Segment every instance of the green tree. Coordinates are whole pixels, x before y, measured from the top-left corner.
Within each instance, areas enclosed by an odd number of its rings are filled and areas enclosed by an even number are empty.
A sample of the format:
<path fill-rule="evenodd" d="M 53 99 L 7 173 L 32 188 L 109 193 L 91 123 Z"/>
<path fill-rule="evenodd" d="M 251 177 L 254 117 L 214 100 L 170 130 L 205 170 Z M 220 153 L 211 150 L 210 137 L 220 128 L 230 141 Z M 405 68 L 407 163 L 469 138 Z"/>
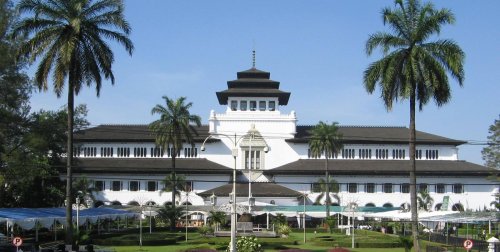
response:
<path fill-rule="evenodd" d="M 24 14 L 13 30 L 14 37 L 27 36 L 27 41 L 20 46 L 19 55 L 29 58 L 30 62 L 38 62 L 38 67 L 35 74 L 34 84 L 41 90 L 47 90 L 50 73 L 56 95 L 60 97 L 64 89 L 64 85 L 67 80 L 67 133 L 68 133 L 66 150 L 67 154 L 66 200 L 68 204 L 66 208 L 66 244 L 72 244 L 72 211 L 71 207 L 72 199 L 72 176 L 74 109 L 74 96 L 78 94 L 84 84 L 90 86 L 95 83 L 97 96 L 99 96 L 102 82 L 102 76 L 113 84 L 115 80 L 112 70 L 114 55 L 107 42 L 109 40 L 115 41 L 123 45 L 131 56 L 134 47 L 128 36 L 131 29 L 123 14 L 124 8 L 122 0 L 21 0 L 18 5 L 19 11 Z"/>
<path fill-rule="evenodd" d="M 182 217 L 184 209 L 184 207 L 179 206 L 179 207 L 165 203 L 162 208 L 161 207 L 158 211 L 158 217 L 166 223 L 169 223 L 170 225 L 175 227 L 176 221 L 177 220 Z"/>
<path fill-rule="evenodd" d="M 427 189 L 419 191 L 417 198 L 418 209 L 424 210 L 426 211 L 430 211 L 434 202 L 434 200 L 430 195 Z"/>
<path fill-rule="evenodd" d="M 317 205 L 321 205 L 321 201 L 325 198 L 325 206 L 328 201 L 331 206 L 332 200 L 332 198 L 336 200 L 339 204 L 340 206 L 340 198 L 338 195 L 339 189 L 339 185 L 337 181 L 331 178 L 331 175 L 328 181 L 323 178 L 319 178 L 317 183 L 319 187 L 320 188 L 318 188 L 321 193 L 316 197 L 314 204 Z"/>
<path fill-rule="evenodd" d="M 27 129 L 27 124 L 30 109 L 29 104 L 29 100 L 32 90 L 32 86 L 27 75 L 23 71 L 25 64 L 24 58 L 16 59 L 16 53 L 23 38 L 14 39 L 8 35 L 16 18 L 15 12 L 10 1 L 0 0 L 0 92 L 0 167 L 4 167 L 5 163 L 6 155 L 20 146 L 23 134 Z"/>
<path fill-rule="evenodd" d="M 85 205 L 88 209 L 89 208 L 93 206 L 86 201 L 95 202 L 95 195 L 94 195 L 97 191 L 97 190 L 94 186 L 94 181 L 90 180 L 86 177 L 81 177 L 74 180 L 72 188 L 73 188 L 73 198 L 78 198 L 81 204 Z"/>
<path fill-rule="evenodd" d="M 183 142 L 186 142 L 194 148 L 193 134 L 197 134 L 192 124 L 193 122 L 197 127 L 201 126 L 201 118 L 197 115 L 193 115 L 188 111 L 192 106 L 191 102 L 185 104 L 186 97 L 181 97 L 176 100 L 171 99 L 166 96 L 161 97 L 165 100 L 166 106 L 158 104 L 151 110 L 152 115 L 158 114 L 161 118 L 149 124 L 149 127 L 155 136 L 156 144 L 161 147 L 162 151 L 165 152 L 168 148 L 171 157 L 172 175 L 172 181 L 176 181 L 176 159 L 183 147 Z M 177 192 L 175 185 L 172 189 L 172 202 L 174 205 Z M 175 223 L 171 223 L 171 230 L 175 229 Z"/>
<path fill-rule="evenodd" d="M 226 213 L 221 211 L 212 211 L 214 210 L 210 211 L 211 222 L 215 225 L 215 229 L 216 231 L 220 230 L 220 226 L 224 226 L 226 223 Z"/>
<path fill-rule="evenodd" d="M 164 192 L 174 192 L 175 190 L 175 196 L 180 198 L 181 197 L 180 192 L 186 190 L 185 186 L 186 184 L 185 176 L 179 174 L 177 175 L 173 172 L 166 176 L 162 182 L 163 186 L 164 186 L 160 192 L 161 195 Z M 176 205 L 176 202 L 172 202 L 172 204 Z"/>
<path fill-rule="evenodd" d="M 325 158 L 325 184 L 330 184 L 329 179 L 330 179 L 328 163 L 329 158 L 335 157 L 343 147 L 342 140 L 342 134 L 338 132 L 338 123 L 334 122 L 330 125 L 320 121 L 312 130 L 312 134 L 311 138 L 309 142 L 309 146 L 311 153 L 312 157 L 320 158 L 323 154 Z M 329 196 L 330 194 L 330 187 L 326 185 L 325 189 L 326 201 L 325 203 L 326 207 L 326 217 L 330 217 L 330 210 L 331 200 Z"/>
<path fill-rule="evenodd" d="M 382 49 L 383 57 L 369 65 L 364 74 L 364 86 L 369 93 L 373 93 L 377 85 L 380 86 L 382 98 L 387 109 L 391 110 L 393 102 L 399 99 L 410 99 L 410 119 L 409 154 L 411 166 L 410 173 L 410 189 L 412 220 L 412 229 L 415 251 L 420 251 L 417 234 L 418 221 L 417 208 L 415 146 L 416 135 L 415 117 L 416 103 L 418 102 L 420 111 L 431 99 L 439 106 L 448 102 L 451 98 L 448 77 L 448 72 L 462 87 L 464 79 L 464 72 L 463 65 L 465 54 L 457 44 L 450 40 L 442 40 L 428 41 L 438 35 L 443 25 L 454 23 L 455 19 L 453 13 L 447 9 L 436 10 L 431 3 L 422 3 L 418 0 L 395 0 L 395 9 L 383 8 L 382 13 L 383 23 L 391 28 L 391 33 L 379 32 L 372 34 L 366 42 L 366 53 L 370 56 L 377 47 Z"/>
<path fill-rule="evenodd" d="M 500 115 L 499 119 L 495 119 L 495 122 L 489 128 L 489 136 L 487 137 L 488 141 L 488 146 L 483 148 L 482 153 L 481 151 L 486 166 L 495 169 L 500 170 Z"/>

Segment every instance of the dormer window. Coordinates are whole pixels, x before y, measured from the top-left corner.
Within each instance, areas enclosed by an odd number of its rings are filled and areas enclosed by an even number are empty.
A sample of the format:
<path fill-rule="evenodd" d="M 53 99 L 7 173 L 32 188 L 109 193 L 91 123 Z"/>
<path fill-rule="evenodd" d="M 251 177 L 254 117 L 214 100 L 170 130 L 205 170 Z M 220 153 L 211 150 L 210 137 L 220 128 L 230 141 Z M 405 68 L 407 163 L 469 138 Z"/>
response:
<path fill-rule="evenodd" d="M 247 101 L 241 101 L 240 104 L 240 110 L 242 111 L 246 111 L 247 109 Z"/>
<path fill-rule="evenodd" d="M 255 111 L 257 108 L 257 102 L 255 101 L 250 101 L 250 111 Z"/>
<path fill-rule="evenodd" d="M 275 111 L 276 107 L 275 109 L 275 101 L 269 101 L 268 106 L 268 110 L 271 111 Z"/>
<path fill-rule="evenodd" d="M 234 100 L 232 100 L 231 103 L 231 109 L 232 111 L 236 111 L 238 106 L 238 101 Z"/>

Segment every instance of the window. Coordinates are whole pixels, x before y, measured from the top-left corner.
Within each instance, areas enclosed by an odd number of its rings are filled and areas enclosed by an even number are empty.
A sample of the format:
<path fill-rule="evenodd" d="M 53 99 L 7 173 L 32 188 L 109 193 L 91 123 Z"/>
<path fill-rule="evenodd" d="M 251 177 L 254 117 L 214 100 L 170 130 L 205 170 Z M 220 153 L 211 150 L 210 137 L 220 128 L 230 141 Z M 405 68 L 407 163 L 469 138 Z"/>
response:
<path fill-rule="evenodd" d="M 232 100 L 230 104 L 231 104 L 230 107 L 232 111 L 236 111 L 237 110 L 238 102 L 239 101 L 233 100 Z"/>
<path fill-rule="evenodd" d="M 393 149 L 392 151 L 392 155 L 393 159 L 405 159 L 405 150 L 403 149 Z"/>
<path fill-rule="evenodd" d="M 129 191 L 138 191 L 140 190 L 140 186 L 139 181 L 130 181 L 129 184 Z"/>
<path fill-rule="evenodd" d="M 196 157 L 197 155 L 197 148 L 184 148 L 184 156 L 187 157 Z"/>
<path fill-rule="evenodd" d="M 361 159 L 370 159 L 371 157 L 371 149 L 359 149 L 358 151 L 358 155 L 360 158 Z"/>
<path fill-rule="evenodd" d="M 464 192 L 464 189 L 462 184 L 453 184 L 453 193 L 458 194 L 460 194 Z"/>
<path fill-rule="evenodd" d="M 112 191 L 121 191 L 122 189 L 122 182 L 120 181 L 112 181 Z"/>
<path fill-rule="evenodd" d="M 246 111 L 247 109 L 247 101 L 240 101 L 240 110 L 242 111 Z"/>
<path fill-rule="evenodd" d="M 259 101 L 259 110 L 261 111 L 265 111 L 266 109 L 266 101 Z"/>
<path fill-rule="evenodd" d="M 404 183 L 402 184 L 401 185 L 401 193 L 409 193 L 410 191 L 410 185 L 408 183 Z"/>
<path fill-rule="evenodd" d="M 383 186 L 383 192 L 386 193 L 393 193 L 393 184 L 391 183 L 385 183 Z"/>
<path fill-rule="evenodd" d="M 355 157 L 355 149 L 343 149 L 342 152 L 342 158 L 345 159 L 354 159 Z"/>
<path fill-rule="evenodd" d="M 96 191 L 104 191 L 105 187 L 105 182 L 103 181 L 95 181 L 94 183 L 94 187 Z"/>
<path fill-rule="evenodd" d="M 268 106 L 268 110 L 270 111 L 274 111 L 276 110 L 275 101 L 269 101 Z"/>
<path fill-rule="evenodd" d="M 104 157 L 112 157 L 113 155 L 113 149 L 115 148 L 109 147 L 101 147 L 100 149 L 101 153 L 101 156 Z"/>
<path fill-rule="evenodd" d="M 439 155 L 438 150 L 426 150 L 426 159 L 428 159 L 435 160 L 439 158 Z"/>
<path fill-rule="evenodd" d="M 260 155 L 261 157 L 261 151 L 259 150 L 252 150 L 250 160 L 249 162 L 250 151 L 245 151 L 245 169 L 249 169 L 249 163 L 250 161 L 251 169 L 261 169 L 261 160 Z"/>
<path fill-rule="evenodd" d="M 425 192 L 423 191 L 428 192 L 429 192 L 428 189 L 428 184 L 422 183 L 423 184 L 419 184 L 418 191 L 420 193 Z"/>
<path fill-rule="evenodd" d="M 79 147 L 77 147 L 73 149 L 73 156 L 75 157 L 79 157 L 81 154 L 81 148 Z"/>
<path fill-rule="evenodd" d="M 373 183 L 367 183 L 366 186 L 366 192 L 369 193 L 374 193 L 375 191 L 375 184 Z"/>
<path fill-rule="evenodd" d="M 311 186 L 311 192 L 315 193 L 322 192 L 321 185 L 320 183 L 312 183 Z"/>
<path fill-rule="evenodd" d="M 157 191 L 157 182 L 155 181 L 148 181 L 147 184 L 147 191 L 152 192 Z"/>
<path fill-rule="evenodd" d="M 388 149 L 376 149 L 376 159 L 388 159 Z"/>
<path fill-rule="evenodd" d="M 446 193 L 445 184 L 436 184 L 435 189 L 436 193 L 437 193 L 441 194 Z"/>
<path fill-rule="evenodd" d="M 151 148 L 150 151 L 152 157 L 163 157 L 164 153 L 163 150 L 163 148 L 159 147 L 153 147 L 155 148 Z"/>
<path fill-rule="evenodd" d="M 418 159 L 422 159 L 422 150 L 416 150 L 416 154 L 415 152 L 416 157 L 414 158 Z"/>
<path fill-rule="evenodd" d="M 147 148 L 137 147 L 135 148 L 134 149 L 134 157 L 146 157 L 147 155 Z"/>
<path fill-rule="evenodd" d="M 251 101 L 249 102 L 250 106 L 250 111 L 255 111 L 257 106 L 257 102 L 255 101 Z"/>
<path fill-rule="evenodd" d="M 95 157 L 97 153 L 97 148 L 95 147 L 84 147 L 83 150 L 83 156 L 86 157 Z"/>
<path fill-rule="evenodd" d="M 356 193 L 358 192 L 357 187 L 357 183 L 348 183 L 348 192 L 351 193 Z"/>
<path fill-rule="evenodd" d="M 184 190 L 187 192 L 191 192 L 193 189 L 193 181 L 185 181 L 185 186 Z"/>
<path fill-rule="evenodd" d="M 117 156 L 120 157 L 129 157 L 130 155 L 130 148 L 122 147 L 118 147 L 117 150 Z"/>

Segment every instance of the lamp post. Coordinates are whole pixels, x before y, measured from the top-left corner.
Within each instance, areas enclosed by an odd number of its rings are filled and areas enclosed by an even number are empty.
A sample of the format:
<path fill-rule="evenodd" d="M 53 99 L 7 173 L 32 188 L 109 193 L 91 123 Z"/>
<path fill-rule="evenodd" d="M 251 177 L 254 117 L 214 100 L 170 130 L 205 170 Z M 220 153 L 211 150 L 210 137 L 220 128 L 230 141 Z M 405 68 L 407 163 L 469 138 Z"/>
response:
<path fill-rule="evenodd" d="M 303 195 L 303 224 L 302 222 L 303 228 L 303 233 L 304 245 L 306 242 L 306 218 L 305 220 L 306 216 L 306 199 L 307 195 L 305 192 Z"/>
<path fill-rule="evenodd" d="M 231 216 L 231 233 L 230 248 L 230 252 L 236 252 L 236 180 L 237 158 L 238 154 L 237 143 L 246 135 L 244 135 L 239 138 L 237 138 L 236 132 L 234 135 L 234 140 L 231 136 L 223 134 L 217 134 L 209 135 L 204 141 L 201 147 L 201 151 L 205 151 L 205 142 L 210 138 L 217 136 L 223 136 L 230 140 L 233 144 L 232 154 L 234 161 L 233 177 L 232 181 L 233 185 L 232 195 Z"/>
<path fill-rule="evenodd" d="M 140 241 L 140 246 L 142 249 L 142 220 L 143 208 L 144 206 L 141 202 L 140 209 L 140 213 L 139 217 L 140 223 L 140 235 L 139 239 L 140 237 L 139 243 Z"/>
<path fill-rule="evenodd" d="M 185 223 L 185 240 L 187 243 L 188 239 L 188 201 L 189 203 L 188 198 L 188 193 L 186 190 L 185 194 L 186 192 L 186 200 L 185 204 L 186 206 Z"/>
<path fill-rule="evenodd" d="M 77 206 L 76 211 L 76 229 L 78 235 L 79 232 L 79 213 L 80 203 L 80 199 L 78 195 L 76 198 L 76 208 Z"/>

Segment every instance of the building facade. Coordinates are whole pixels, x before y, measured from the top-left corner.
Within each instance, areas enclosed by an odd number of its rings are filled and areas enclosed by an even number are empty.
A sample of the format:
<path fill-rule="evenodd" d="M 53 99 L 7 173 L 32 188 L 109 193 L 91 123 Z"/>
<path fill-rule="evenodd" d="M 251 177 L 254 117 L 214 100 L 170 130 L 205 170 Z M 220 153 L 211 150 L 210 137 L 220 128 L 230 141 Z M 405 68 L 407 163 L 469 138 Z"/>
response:
<path fill-rule="evenodd" d="M 237 202 L 255 201 L 257 205 L 301 205 L 301 195 L 307 195 L 307 204 L 313 204 L 321 193 L 318 180 L 325 175 L 326 169 L 339 186 L 338 192 L 332 192 L 334 206 L 355 203 L 360 206 L 397 207 L 410 203 L 409 186 L 409 150 L 408 143 L 409 129 L 405 127 L 340 126 L 344 147 L 338 154 L 327 158 L 329 166 L 325 166 L 325 157 L 312 157 L 308 146 L 313 126 L 298 125 L 296 112 L 283 113 L 279 110 L 288 104 L 291 92 L 281 91 L 279 82 L 271 80 L 269 72 L 252 68 L 237 73 L 237 80 L 227 81 L 227 89 L 216 93 L 219 104 L 228 106 L 223 112 L 210 111 L 207 125 L 196 128 L 194 148 L 187 142 L 176 158 L 176 172 L 185 176 L 187 188 L 175 204 L 210 205 L 210 196 L 218 196 L 218 205 L 227 203 L 233 177 L 233 169 L 236 169 Z M 161 193 L 163 186 L 161 182 L 171 171 L 171 149 L 164 150 L 155 145 L 155 138 L 146 125 L 102 125 L 78 132 L 75 136 L 75 177 L 84 176 L 93 181 L 97 191 L 95 204 L 142 204 L 148 202 L 159 204 L 171 203 L 171 193 Z M 493 172 L 488 168 L 458 159 L 458 146 L 466 142 L 417 131 L 417 176 L 418 190 L 426 190 L 434 201 L 430 208 L 434 210 L 478 210 L 489 209 L 499 186 L 496 182 L 486 179 Z M 324 198 L 317 203 L 324 203 Z"/>

